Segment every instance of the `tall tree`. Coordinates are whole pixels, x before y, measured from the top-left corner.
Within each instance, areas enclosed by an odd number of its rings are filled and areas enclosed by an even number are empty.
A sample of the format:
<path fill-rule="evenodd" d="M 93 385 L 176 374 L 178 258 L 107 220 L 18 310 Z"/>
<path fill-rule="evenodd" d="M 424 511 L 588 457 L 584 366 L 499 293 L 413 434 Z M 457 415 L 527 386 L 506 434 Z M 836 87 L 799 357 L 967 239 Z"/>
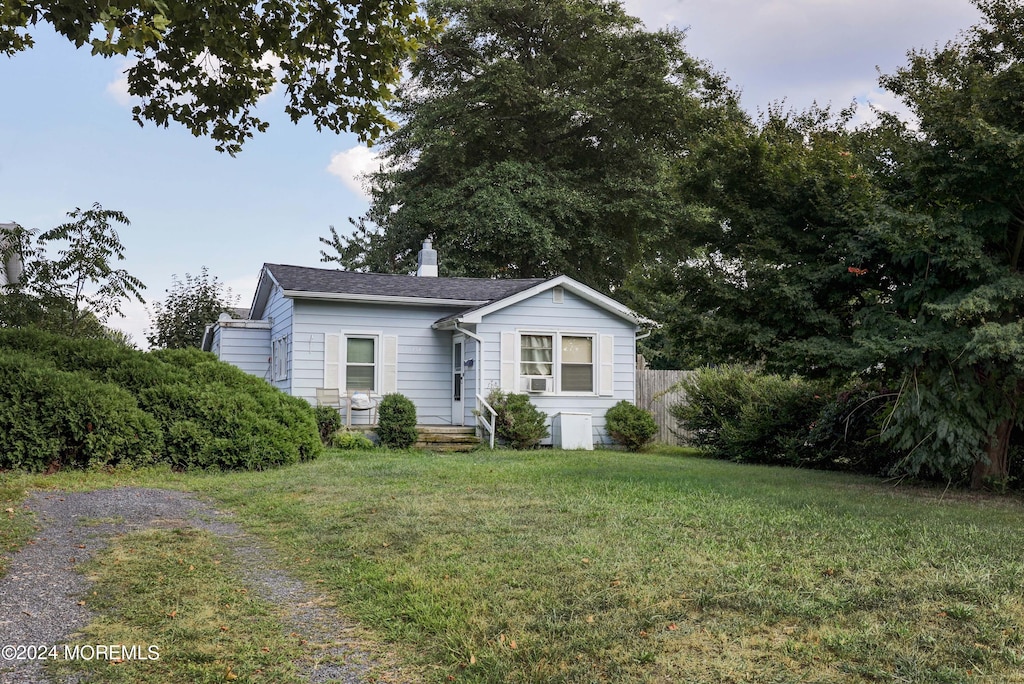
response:
<path fill-rule="evenodd" d="M 915 448 L 914 462 L 939 463 L 950 468 L 972 464 L 972 485 L 981 487 L 988 479 L 1005 480 L 1009 472 L 1009 441 L 1014 427 L 1024 424 L 1024 165 L 1021 161 L 1024 134 L 1024 5 L 1018 0 L 975 0 L 984 21 L 941 49 L 910 52 L 908 65 L 882 80 L 883 85 L 902 99 L 918 120 L 913 127 L 887 116 L 886 126 L 899 143 L 888 157 L 899 161 L 895 166 L 883 159 L 881 174 L 891 195 L 895 222 L 908 215 L 898 230 L 882 230 L 878 236 L 892 255 L 906 285 L 894 294 L 892 306 L 872 312 L 874 330 L 887 331 L 888 355 L 903 368 L 903 391 L 893 420 L 901 444 Z"/>
<path fill-rule="evenodd" d="M 185 126 L 196 136 L 211 136 L 219 150 L 235 154 L 254 132 L 266 130 L 267 124 L 255 112 L 256 103 L 279 82 L 284 85 L 287 101 L 285 111 L 295 121 L 310 115 L 318 129 L 350 130 L 369 140 L 391 127 L 382 109 L 400 78 L 399 64 L 424 39 L 432 35 L 436 27 L 417 12 L 416 0 L 359 0 L 341 3 L 300 0 L 221 0 L 125 0 L 99 3 L 86 0 L 22 0 L 0 3 L 0 53 L 11 55 L 34 46 L 28 29 L 46 23 L 77 47 L 89 44 L 95 56 L 126 55 L 134 61 L 127 71 L 129 93 L 142 99 L 133 109 L 133 117 L 141 124 L 147 120 L 165 127 L 171 119 Z"/>
<path fill-rule="evenodd" d="M 238 299 L 225 284 L 210 274 L 204 265 L 196 277 L 186 273 L 184 283 L 175 274 L 165 300 L 153 302 L 150 327 L 146 334 L 147 341 L 153 348 L 175 348 L 200 347 L 206 326 L 216 322 L 221 314 L 230 313 L 233 305 Z"/>
<path fill-rule="evenodd" d="M 114 223 L 129 224 L 129 219 L 120 211 L 103 209 L 98 203 L 87 209 L 78 208 L 68 213 L 70 221 L 40 233 L 11 223 L 0 232 L 0 260 L 16 256 L 25 266 L 19 279 L 0 288 L 0 324 L 11 326 L 35 325 L 73 335 L 104 335 L 102 325 L 111 315 L 120 314 L 122 300 L 131 299 L 144 303 L 141 292 L 146 288 L 139 279 L 116 265 L 124 259 L 124 249 Z M 56 250 L 56 258 L 50 258 L 49 249 Z"/>
<path fill-rule="evenodd" d="M 901 467 L 959 477 L 969 473 L 974 487 L 1009 476 L 1011 433 L 1024 422 L 1024 150 L 1024 7 L 1018 0 L 976 0 L 985 20 L 942 48 L 910 52 L 908 65 L 880 82 L 904 102 L 915 118 L 913 125 L 884 114 L 879 125 L 850 131 L 842 118 L 770 114 L 761 125 L 721 140 L 721 154 L 684 160 L 680 187 L 705 199 L 709 214 L 703 230 L 680 235 L 680 251 L 649 264 L 629 283 L 638 304 L 660 307 L 646 312 L 667 322 L 669 359 L 702 362 L 741 360 L 762 363 L 775 370 L 829 376 L 840 382 L 855 377 L 881 379 L 899 390 L 882 434 L 908 455 Z"/>
<path fill-rule="evenodd" d="M 624 295 L 633 307 L 664 324 L 644 347 L 654 366 L 685 369 L 709 363 L 744 362 L 765 364 L 770 370 L 820 376 L 867 366 L 871 361 L 853 353 L 854 317 L 859 306 L 878 298 L 885 272 L 871 243 L 862 239 L 879 195 L 862 167 L 858 136 L 846 127 L 853 112 L 815 109 L 799 115 L 774 106 L 758 122 L 736 121 L 678 163 L 678 191 L 703 210 L 690 212 L 669 241 L 631 272 Z"/>
<path fill-rule="evenodd" d="M 417 54 L 394 109 L 403 125 L 383 140 L 383 170 L 370 175 L 371 207 L 349 238 L 332 229 L 323 257 L 350 268 L 392 272 L 412 271 L 421 241 L 430 237 L 442 256 L 441 270 L 450 275 L 529 277 L 566 273 L 604 290 L 618 285 L 648 244 L 662 239 L 681 206 L 669 183 L 668 168 L 702 135 L 717 111 L 739 111 L 723 79 L 684 52 L 679 31 L 648 32 L 611 0 L 429 0 L 425 10 L 447 22 L 444 34 Z"/>

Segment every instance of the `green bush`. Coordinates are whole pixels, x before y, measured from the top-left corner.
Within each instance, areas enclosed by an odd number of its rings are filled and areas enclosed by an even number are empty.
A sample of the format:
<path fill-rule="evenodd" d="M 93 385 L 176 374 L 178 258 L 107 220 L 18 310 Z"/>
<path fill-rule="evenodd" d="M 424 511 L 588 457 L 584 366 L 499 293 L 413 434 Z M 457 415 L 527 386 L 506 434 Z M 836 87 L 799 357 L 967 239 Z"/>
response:
<path fill-rule="evenodd" d="M 651 413 L 636 406 L 628 401 L 622 400 L 607 411 L 605 416 L 607 433 L 614 439 L 629 450 L 634 452 L 641 451 L 651 440 L 658 431 L 658 427 Z"/>
<path fill-rule="evenodd" d="M 51 364 L 23 353 L 6 351 L 0 358 L 0 434 L 5 435 L 0 447 L 0 469 L 18 468 L 36 472 L 64 467 L 94 467 L 120 465 L 141 465 L 154 462 L 163 452 L 162 433 L 156 420 L 141 410 L 130 393 L 118 387 L 97 382 L 81 374 L 60 371 Z"/>
<path fill-rule="evenodd" d="M 541 440 L 550 434 L 547 425 L 547 416 L 533 405 L 526 394 L 505 393 L 495 388 L 488 396 L 488 402 L 496 412 L 495 431 L 498 438 L 516 449 L 535 448 Z"/>
<path fill-rule="evenodd" d="M 812 456 L 808 436 L 822 406 L 821 387 L 799 378 L 787 378 L 750 371 L 737 365 L 701 369 L 680 384 L 688 397 L 685 402 L 670 407 L 670 411 L 683 429 L 691 432 L 691 442 L 713 457 L 742 462 L 798 465 Z"/>
<path fill-rule="evenodd" d="M 28 366 L 51 369 L 53 386 L 69 396 L 89 393 L 97 398 L 92 402 L 78 398 L 56 406 L 56 399 L 43 396 L 33 401 L 48 410 L 29 416 L 26 409 L 18 409 L 19 431 L 33 450 L 46 439 L 60 444 L 69 455 L 58 460 L 63 465 L 87 465 L 83 462 L 143 462 L 151 457 L 141 454 L 148 448 L 153 458 L 179 468 L 258 469 L 312 459 L 323 450 L 313 410 L 306 401 L 287 395 L 261 380 L 217 360 L 213 355 L 195 349 L 140 352 L 104 339 L 73 339 L 32 329 L 0 329 L 0 355 L 10 359 L 20 354 L 32 361 Z M 105 425 L 117 415 L 136 427 L 139 445 L 117 445 L 93 435 L 84 441 L 86 451 L 70 445 L 66 437 L 43 437 L 65 423 L 73 429 L 81 411 L 100 402 L 125 403 L 126 398 L 144 418 L 128 420 L 126 412 L 98 407 L 100 419 L 86 419 L 85 425 Z M 53 448 L 38 450 L 39 455 L 27 459 L 17 447 L 3 446 L 5 463 L 16 463 L 23 468 L 35 470 L 51 466 Z M 28 384 L 34 376 L 28 369 L 7 369 L 15 380 L 0 392 L 0 402 L 16 393 L 22 375 Z"/>
<path fill-rule="evenodd" d="M 317 406 L 314 411 L 320 437 L 324 444 L 328 444 L 332 442 L 332 438 L 341 427 L 341 416 L 337 408 L 329 406 Z"/>
<path fill-rule="evenodd" d="M 823 405 L 809 433 L 807 440 L 813 454 L 807 465 L 824 469 L 841 470 L 872 475 L 891 475 L 903 454 L 881 438 L 882 424 L 890 412 L 893 393 L 883 388 L 860 384 L 854 384 L 831 396 Z"/>
<path fill-rule="evenodd" d="M 371 440 L 361 433 L 342 429 L 333 433 L 330 440 L 330 446 L 338 449 L 347 450 L 361 450 L 372 449 L 374 446 Z"/>
<path fill-rule="evenodd" d="M 413 402 L 403 395 L 398 393 L 386 394 L 382 399 L 378 409 L 378 424 L 377 433 L 381 443 L 386 447 L 404 449 L 412 446 L 418 439 L 416 410 Z"/>

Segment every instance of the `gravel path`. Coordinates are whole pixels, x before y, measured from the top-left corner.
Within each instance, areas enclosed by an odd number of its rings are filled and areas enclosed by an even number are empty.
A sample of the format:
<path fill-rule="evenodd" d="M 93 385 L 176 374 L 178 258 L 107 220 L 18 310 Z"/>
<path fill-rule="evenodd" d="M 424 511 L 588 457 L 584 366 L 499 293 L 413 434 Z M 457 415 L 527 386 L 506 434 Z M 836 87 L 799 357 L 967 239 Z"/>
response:
<path fill-rule="evenodd" d="M 0 580 L 0 644 L 41 645 L 62 644 L 92 619 L 89 610 L 77 604 L 88 588 L 88 580 L 74 568 L 105 547 L 110 536 L 155 527 L 195 527 L 209 531 L 224 540 L 241 561 L 243 580 L 260 595 L 286 610 L 286 631 L 298 633 L 317 649 L 313 658 L 296 664 L 303 678 L 313 683 L 340 682 L 347 684 L 365 681 L 376 662 L 347 637 L 353 627 L 339 620 L 327 604 L 325 597 L 284 573 L 269 550 L 258 545 L 224 513 L 184 492 L 124 487 L 79 493 L 45 491 L 30 493 L 24 505 L 38 516 L 38 533 L 12 559 L 8 574 Z M 49 681 L 39 662 L 0 659 L 0 684 L 35 684 Z M 401 673 L 393 671 L 381 680 L 401 681 Z"/>

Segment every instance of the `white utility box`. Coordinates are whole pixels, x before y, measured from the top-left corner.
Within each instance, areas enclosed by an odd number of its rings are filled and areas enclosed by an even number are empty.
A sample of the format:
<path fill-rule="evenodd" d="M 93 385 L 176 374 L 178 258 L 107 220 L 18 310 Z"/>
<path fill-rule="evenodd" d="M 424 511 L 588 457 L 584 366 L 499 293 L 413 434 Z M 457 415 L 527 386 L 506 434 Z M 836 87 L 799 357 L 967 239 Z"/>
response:
<path fill-rule="evenodd" d="M 551 433 L 553 447 L 568 450 L 593 450 L 594 446 L 593 440 L 592 417 L 591 413 L 577 412 L 559 412 L 553 416 Z"/>

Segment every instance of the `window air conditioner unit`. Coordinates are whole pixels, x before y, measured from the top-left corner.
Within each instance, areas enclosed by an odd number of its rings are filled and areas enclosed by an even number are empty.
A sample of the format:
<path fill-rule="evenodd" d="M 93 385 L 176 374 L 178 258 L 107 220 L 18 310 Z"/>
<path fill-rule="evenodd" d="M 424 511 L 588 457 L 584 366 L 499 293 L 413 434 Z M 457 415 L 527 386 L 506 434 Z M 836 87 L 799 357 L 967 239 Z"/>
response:
<path fill-rule="evenodd" d="M 522 390 L 528 393 L 538 393 L 551 392 L 553 379 L 549 377 L 524 377 L 522 380 Z"/>

